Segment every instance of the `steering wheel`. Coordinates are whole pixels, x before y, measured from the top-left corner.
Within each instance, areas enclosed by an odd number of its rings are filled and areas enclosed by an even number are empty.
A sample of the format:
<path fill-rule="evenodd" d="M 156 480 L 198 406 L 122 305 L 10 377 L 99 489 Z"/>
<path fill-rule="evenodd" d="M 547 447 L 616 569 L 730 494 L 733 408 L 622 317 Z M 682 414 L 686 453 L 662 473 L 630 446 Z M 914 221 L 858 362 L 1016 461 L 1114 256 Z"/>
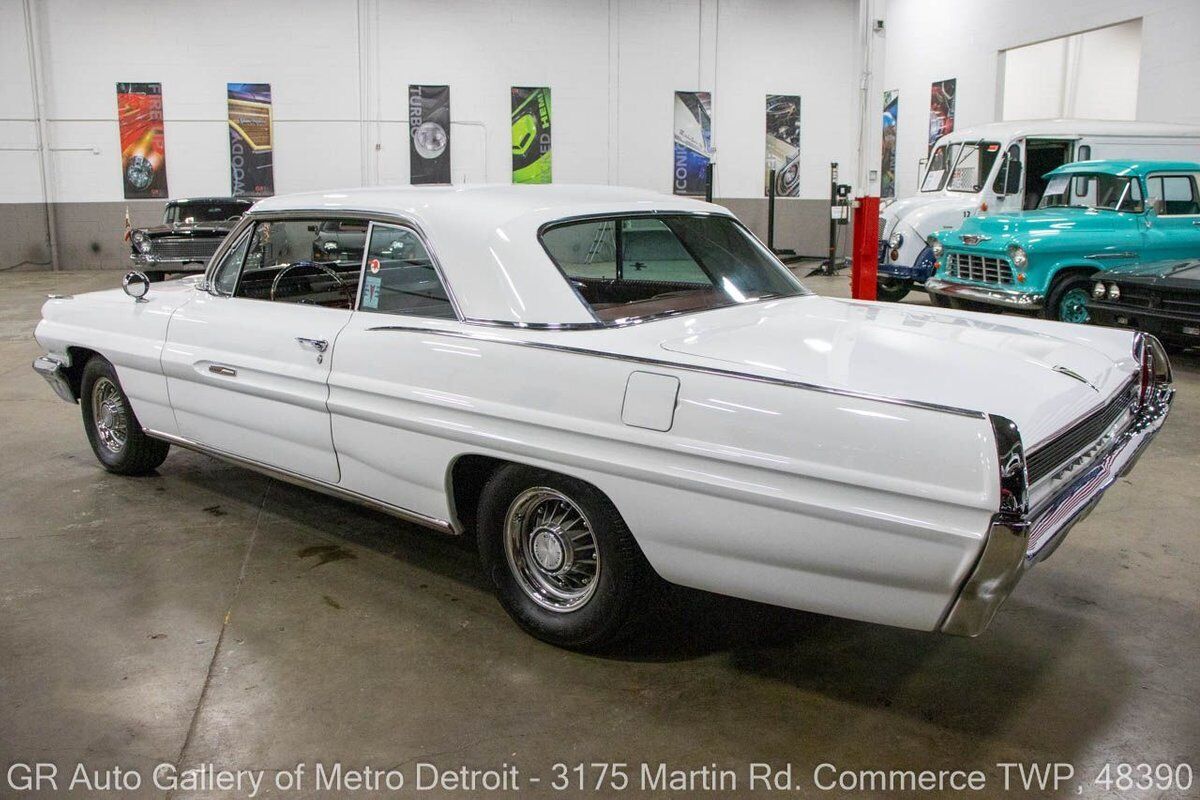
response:
<path fill-rule="evenodd" d="M 283 267 L 277 274 L 272 282 L 269 295 L 270 301 L 275 301 L 278 285 L 285 274 L 295 269 L 305 267 L 315 268 L 333 279 L 345 296 L 346 300 L 346 308 L 353 308 L 353 299 L 350 293 L 349 288 L 337 272 L 322 264 L 312 261 L 299 261 Z"/>

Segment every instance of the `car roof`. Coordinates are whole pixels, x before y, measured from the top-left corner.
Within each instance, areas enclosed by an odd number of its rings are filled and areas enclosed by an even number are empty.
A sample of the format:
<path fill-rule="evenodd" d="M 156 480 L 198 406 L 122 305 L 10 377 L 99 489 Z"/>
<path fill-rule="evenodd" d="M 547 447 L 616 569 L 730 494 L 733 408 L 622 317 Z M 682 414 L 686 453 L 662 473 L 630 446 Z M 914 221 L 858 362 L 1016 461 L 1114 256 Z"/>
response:
<path fill-rule="evenodd" d="M 167 205 L 208 204 L 225 204 L 236 203 L 249 205 L 256 201 L 252 199 L 236 197 L 192 197 L 190 198 L 181 198 L 169 200 Z"/>
<path fill-rule="evenodd" d="M 1144 175 L 1154 172 L 1200 172 L 1200 163 L 1183 161 L 1115 160 L 1095 160 L 1074 162 L 1063 165 L 1049 172 L 1046 176 L 1070 174 L 1108 174 L 1121 176 L 1136 175 Z"/>
<path fill-rule="evenodd" d="M 595 322 L 594 316 L 543 249 L 538 237 L 541 228 L 548 223 L 580 217 L 653 212 L 701 213 L 732 216 L 726 208 L 694 199 L 627 187 L 559 184 L 547 185 L 478 185 L 442 186 L 383 186 L 283 195 L 261 200 L 250 210 L 251 215 L 273 212 L 360 213 L 369 217 L 394 217 L 411 223 L 424 235 L 463 316 L 469 319 L 535 325 Z"/>

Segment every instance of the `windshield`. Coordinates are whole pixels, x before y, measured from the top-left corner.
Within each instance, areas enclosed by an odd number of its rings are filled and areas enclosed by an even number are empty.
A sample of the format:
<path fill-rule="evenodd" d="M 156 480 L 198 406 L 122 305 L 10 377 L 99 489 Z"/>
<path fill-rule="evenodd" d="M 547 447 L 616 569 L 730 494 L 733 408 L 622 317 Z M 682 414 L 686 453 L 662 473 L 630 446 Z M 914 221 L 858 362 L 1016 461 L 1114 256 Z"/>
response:
<path fill-rule="evenodd" d="M 1069 207 L 1140 213 L 1144 209 L 1140 183 L 1135 177 L 1121 176 L 1103 173 L 1089 174 L 1056 175 L 1049 180 L 1039 205 L 1040 208 Z"/>
<path fill-rule="evenodd" d="M 169 224 L 191 224 L 203 222 L 215 222 L 236 219 L 243 215 L 251 207 L 249 203 L 231 201 L 207 203 L 199 202 L 171 205 L 166 209 L 164 223 Z"/>
<path fill-rule="evenodd" d="M 659 315 L 703 310 L 769 298 L 797 296 L 808 293 L 796 278 L 735 220 L 722 216 L 668 214 L 599 218 L 552 225 L 540 234 L 543 247 L 600 321 L 611 322 L 638 319 Z"/>
<path fill-rule="evenodd" d="M 952 152 L 948 153 L 947 145 L 941 145 L 936 148 L 930 157 L 928 167 L 920 191 L 925 192 L 941 191 L 948 175 L 947 164 L 952 162 L 959 145 L 955 144 L 949 147 Z"/>
<path fill-rule="evenodd" d="M 979 192 L 985 184 L 1000 151 L 999 142 L 972 142 L 964 144 L 953 153 L 953 157 L 950 161 L 951 168 L 946 188 L 951 191 L 973 193 Z"/>

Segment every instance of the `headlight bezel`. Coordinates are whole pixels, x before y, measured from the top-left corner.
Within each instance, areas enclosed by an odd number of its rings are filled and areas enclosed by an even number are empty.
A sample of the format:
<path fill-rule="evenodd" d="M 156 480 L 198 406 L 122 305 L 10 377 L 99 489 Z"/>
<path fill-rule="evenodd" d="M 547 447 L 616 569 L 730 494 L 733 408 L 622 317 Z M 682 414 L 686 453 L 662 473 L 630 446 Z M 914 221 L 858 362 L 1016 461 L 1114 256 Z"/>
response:
<path fill-rule="evenodd" d="M 940 240 L 935 235 L 931 235 L 927 240 L 927 245 L 935 257 L 936 258 L 940 258 L 944 251 L 944 247 Z"/>
<path fill-rule="evenodd" d="M 1014 267 L 1019 268 L 1024 268 L 1028 263 L 1028 252 L 1018 244 L 1012 244 L 1007 247 L 1006 252 Z"/>
<path fill-rule="evenodd" d="M 903 233 L 896 231 L 889 236 L 887 244 L 889 249 L 895 250 L 901 247 L 904 241 Z"/>
<path fill-rule="evenodd" d="M 1105 285 L 1102 281 L 1097 281 L 1092 288 L 1091 295 L 1094 300 L 1101 300 L 1105 298 L 1107 293 L 1107 289 Z"/>
<path fill-rule="evenodd" d="M 135 240 L 138 250 L 143 253 L 148 253 L 151 249 L 151 242 L 149 238 L 143 236 L 139 239 Z"/>
<path fill-rule="evenodd" d="M 1110 302 L 1116 302 L 1120 300 L 1121 294 L 1119 285 L 1115 283 L 1111 283 L 1107 286 L 1107 290 L 1105 296 Z"/>

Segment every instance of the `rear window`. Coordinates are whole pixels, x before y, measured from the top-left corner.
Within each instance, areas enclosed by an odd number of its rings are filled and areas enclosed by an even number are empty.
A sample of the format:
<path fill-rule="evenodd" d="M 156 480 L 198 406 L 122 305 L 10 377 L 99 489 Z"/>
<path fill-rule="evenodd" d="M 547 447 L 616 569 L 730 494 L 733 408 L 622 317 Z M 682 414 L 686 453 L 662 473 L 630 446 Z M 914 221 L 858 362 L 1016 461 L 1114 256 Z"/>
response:
<path fill-rule="evenodd" d="M 777 259 L 730 217 L 704 215 L 668 214 L 601 218 L 551 225 L 540 234 L 546 251 L 599 320 L 609 322 L 638 319 L 665 314 L 695 311 L 770 298 L 804 295 L 806 290 Z"/>

